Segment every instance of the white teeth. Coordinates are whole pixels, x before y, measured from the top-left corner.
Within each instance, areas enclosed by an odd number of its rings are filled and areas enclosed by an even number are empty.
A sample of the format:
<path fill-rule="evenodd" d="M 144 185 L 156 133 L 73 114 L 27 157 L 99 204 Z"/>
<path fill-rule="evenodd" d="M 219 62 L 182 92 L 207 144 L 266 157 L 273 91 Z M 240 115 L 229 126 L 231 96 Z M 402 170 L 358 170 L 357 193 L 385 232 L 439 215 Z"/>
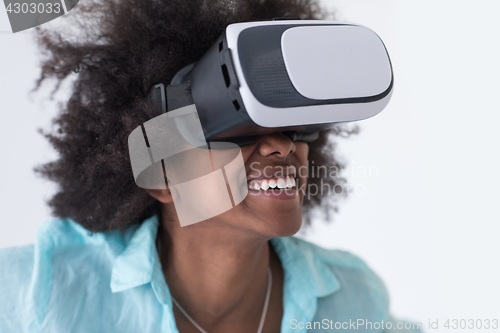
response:
<path fill-rule="evenodd" d="M 278 188 L 279 189 L 287 189 L 295 187 L 296 183 L 295 179 L 291 176 L 287 176 L 286 178 L 281 177 L 272 179 L 261 179 L 252 181 L 248 184 L 248 188 L 252 190 L 265 190 Z"/>
<path fill-rule="evenodd" d="M 258 181 L 254 181 L 248 184 L 248 188 L 252 190 L 260 189 L 260 186 Z"/>

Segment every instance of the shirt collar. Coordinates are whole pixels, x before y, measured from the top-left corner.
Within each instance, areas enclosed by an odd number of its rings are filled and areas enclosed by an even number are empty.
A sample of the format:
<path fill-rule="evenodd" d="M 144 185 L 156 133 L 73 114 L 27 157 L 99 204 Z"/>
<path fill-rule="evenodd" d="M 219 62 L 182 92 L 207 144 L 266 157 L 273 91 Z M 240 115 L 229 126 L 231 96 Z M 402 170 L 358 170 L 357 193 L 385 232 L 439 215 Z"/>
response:
<path fill-rule="evenodd" d="M 113 293 L 119 292 L 145 284 L 151 282 L 155 271 L 155 266 L 159 266 L 159 259 L 155 243 L 156 235 L 158 230 L 159 222 L 157 214 L 145 220 L 139 227 L 132 231 L 133 235 L 125 246 L 125 250 L 119 255 L 116 258 L 112 269 L 110 286 Z"/>
<path fill-rule="evenodd" d="M 133 234 L 125 249 L 115 260 L 112 270 L 111 281 L 110 286 L 113 293 L 119 292 L 145 284 L 150 283 L 158 301 L 163 305 L 167 307 L 167 318 L 174 318 L 172 302 L 169 289 L 165 280 L 155 243 L 159 225 L 159 220 L 158 215 L 154 215 L 147 219 L 136 229 L 131 231 Z M 170 332 L 178 332 L 175 324 L 175 320 L 167 320 L 167 324 Z"/>
<path fill-rule="evenodd" d="M 284 307 L 284 316 L 283 325 L 288 325 L 291 319 L 297 319 L 298 321 L 307 322 L 312 321 L 316 313 L 317 307 L 317 299 L 333 294 L 341 288 L 341 284 L 331 268 L 328 265 L 327 256 L 323 254 L 326 250 L 295 237 L 283 237 L 281 238 L 274 238 L 270 241 L 275 251 L 279 257 L 284 271 L 284 302 L 288 307 Z"/>
<path fill-rule="evenodd" d="M 327 263 L 326 257 L 320 254 L 326 250 L 294 237 L 272 238 L 271 243 L 281 262 L 284 272 L 284 306 L 286 302 L 284 317 L 296 318 L 300 317 L 307 321 L 312 320 L 317 310 L 317 298 L 325 297 L 339 290 L 341 286 L 339 280 Z M 164 278 L 156 247 L 155 241 L 158 230 L 159 222 L 158 216 L 154 215 L 143 222 L 133 233 L 125 249 L 116 259 L 113 266 L 110 285 L 112 292 L 119 292 L 151 282 L 154 291 L 158 300 L 172 308 L 172 303 L 169 290 Z"/>

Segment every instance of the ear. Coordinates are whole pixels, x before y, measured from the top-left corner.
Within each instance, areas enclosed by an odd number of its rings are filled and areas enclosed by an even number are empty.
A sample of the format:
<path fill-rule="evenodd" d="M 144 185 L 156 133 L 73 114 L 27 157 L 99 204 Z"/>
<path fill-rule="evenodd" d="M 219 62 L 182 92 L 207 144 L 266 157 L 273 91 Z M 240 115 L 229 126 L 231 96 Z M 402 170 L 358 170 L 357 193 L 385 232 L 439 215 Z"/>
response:
<path fill-rule="evenodd" d="M 166 189 L 162 189 L 146 190 L 149 195 L 150 195 L 159 201 L 165 204 L 173 202 L 173 197 L 171 192 L 168 185 Z"/>

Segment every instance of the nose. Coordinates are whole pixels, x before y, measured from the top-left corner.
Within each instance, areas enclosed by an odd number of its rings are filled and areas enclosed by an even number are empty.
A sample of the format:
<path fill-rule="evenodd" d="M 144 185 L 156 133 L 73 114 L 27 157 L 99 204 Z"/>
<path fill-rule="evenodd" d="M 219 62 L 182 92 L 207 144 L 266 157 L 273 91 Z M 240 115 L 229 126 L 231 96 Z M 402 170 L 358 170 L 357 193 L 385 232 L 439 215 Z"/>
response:
<path fill-rule="evenodd" d="M 292 154 L 296 151 L 296 147 L 293 141 L 282 133 L 272 133 L 274 134 L 261 135 L 259 142 L 258 150 L 261 155 L 266 157 L 271 156 L 275 156 L 283 159 Z"/>

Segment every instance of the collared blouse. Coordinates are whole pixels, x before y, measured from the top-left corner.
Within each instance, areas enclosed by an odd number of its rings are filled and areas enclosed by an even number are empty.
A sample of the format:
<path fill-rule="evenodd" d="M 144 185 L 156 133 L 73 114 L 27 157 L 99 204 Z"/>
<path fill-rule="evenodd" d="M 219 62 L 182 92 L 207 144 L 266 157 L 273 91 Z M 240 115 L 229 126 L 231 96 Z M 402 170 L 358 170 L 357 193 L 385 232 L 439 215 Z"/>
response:
<path fill-rule="evenodd" d="M 140 224 L 131 226 L 125 231 L 108 231 L 93 234 L 71 219 L 59 219 L 43 223 L 37 233 L 35 244 L 0 250 L 0 333 L 92 333 L 131 332 L 178 333 L 173 312 L 173 303 L 164 276 L 155 243 L 159 225 L 158 215 L 154 215 Z M 270 243 L 280 259 L 284 272 L 282 333 L 350 331 L 363 332 L 420 332 L 419 322 L 397 321 L 389 313 L 389 297 L 383 282 L 361 259 L 349 252 L 325 249 L 295 237 L 271 238 Z"/>

